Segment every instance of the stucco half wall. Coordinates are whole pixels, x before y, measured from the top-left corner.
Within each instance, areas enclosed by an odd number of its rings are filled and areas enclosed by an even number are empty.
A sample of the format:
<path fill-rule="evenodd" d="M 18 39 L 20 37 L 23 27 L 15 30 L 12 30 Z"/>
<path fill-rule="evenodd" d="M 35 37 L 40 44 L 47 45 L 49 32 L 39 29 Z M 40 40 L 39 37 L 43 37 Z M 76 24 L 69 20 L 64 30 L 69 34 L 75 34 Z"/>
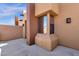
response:
<path fill-rule="evenodd" d="M 21 26 L 17 26 L 7 25 L 0 25 L 0 40 L 10 40 L 18 38 L 22 38 L 22 27 Z"/>
<path fill-rule="evenodd" d="M 59 39 L 60 44 L 61 44 L 68 47 L 74 48 L 79 50 L 79 45 L 78 47 L 79 43 L 79 4 L 75 3 L 77 4 L 69 3 L 71 4 L 65 3 L 67 4 L 60 4 L 59 10 L 60 9 L 59 15 L 55 17 L 55 32 Z M 71 17 L 71 23 L 67 24 L 66 22 L 66 18 L 69 18 L 67 17 Z"/>

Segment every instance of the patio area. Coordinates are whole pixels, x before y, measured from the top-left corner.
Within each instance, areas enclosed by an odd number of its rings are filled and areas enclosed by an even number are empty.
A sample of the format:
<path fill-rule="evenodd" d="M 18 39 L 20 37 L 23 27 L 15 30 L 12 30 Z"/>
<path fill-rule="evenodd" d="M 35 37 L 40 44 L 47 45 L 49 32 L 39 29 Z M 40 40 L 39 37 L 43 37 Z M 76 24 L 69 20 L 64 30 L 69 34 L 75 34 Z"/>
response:
<path fill-rule="evenodd" d="M 27 44 L 25 40 L 26 39 L 21 38 L 20 39 L 12 40 L 4 42 L 5 41 L 1 42 L 0 43 L 0 55 L 3 56 L 79 56 L 79 51 L 74 49 L 69 48 L 61 46 L 56 47 L 53 51 L 48 51 L 44 49 L 39 47 L 40 46 L 34 45 L 31 46 L 27 45 Z"/>

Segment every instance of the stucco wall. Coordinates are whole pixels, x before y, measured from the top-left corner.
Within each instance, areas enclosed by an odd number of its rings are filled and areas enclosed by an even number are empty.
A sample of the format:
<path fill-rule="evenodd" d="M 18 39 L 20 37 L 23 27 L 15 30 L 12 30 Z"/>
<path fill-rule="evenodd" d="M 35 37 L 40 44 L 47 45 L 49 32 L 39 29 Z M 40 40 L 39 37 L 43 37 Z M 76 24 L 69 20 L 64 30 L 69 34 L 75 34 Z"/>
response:
<path fill-rule="evenodd" d="M 52 11 L 53 11 L 57 14 L 59 14 L 59 10 L 60 12 L 59 8 L 59 4 L 57 3 L 52 3 Z"/>
<path fill-rule="evenodd" d="M 74 48 L 79 50 L 79 45 L 78 47 L 79 43 L 79 4 L 60 4 L 60 9 L 59 7 L 60 11 L 59 15 L 54 18 L 55 20 L 55 34 L 58 36 L 60 44 L 64 45 L 65 46 Z M 66 19 L 67 17 L 71 17 L 71 23 L 69 24 L 66 23 Z"/>
<path fill-rule="evenodd" d="M 43 3 L 37 3 L 39 4 L 35 4 L 35 16 L 41 15 L 42 14 L 50 10 L 51 10 L 57 14 L 59 13 L 59 9 L 58 4 L 54 3 L 52 4 L 51 2 L 50 4 L 48 3 L 43 4 L 45 3 L 41 4 Z"/>
<path fill-rule="evenodd" d="M 35 4 L 31 3 L 32 4 L 28 4 L 27 7 L 27 17 L 28 15 L 27 20 L 27 31 L 26 29 L 27 35 L 26 33 L 27 37 L 27 43 L 30 45 L 35 43 L 35 35 L 36 35 L 38 30 L 37 26 L 38 22 L 37 21 L 37 17 L 35 17 Z"/>
<path fill-rule="evenodd" d="M 22 36 L 22 27 L 18 26 L 5 25 L 0 25 L 0 40 L 10 40 L 18 38 L 21 38 Z"/>

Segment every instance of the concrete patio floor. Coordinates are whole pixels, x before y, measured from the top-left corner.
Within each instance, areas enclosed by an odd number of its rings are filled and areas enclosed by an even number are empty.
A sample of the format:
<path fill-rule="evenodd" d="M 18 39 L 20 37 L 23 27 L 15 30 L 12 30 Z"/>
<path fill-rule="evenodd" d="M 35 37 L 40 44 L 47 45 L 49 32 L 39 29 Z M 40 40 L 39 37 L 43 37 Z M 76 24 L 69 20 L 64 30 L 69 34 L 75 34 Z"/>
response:
<path fill-rule="evenodd" d="M 26 43 L 25 39 L 21 38 L 20 39 L 12 40 L 4 42 L 0 42 L 0 55 L 3 56 L 79 56 L 79 51 L 74 49 L 69 48 L 61 46 L 59 46 L 52 51 L 48 51 L 44 49 L 39 47 L 40 46 L 34 45 L 30 46 L 26 44 Z"/>

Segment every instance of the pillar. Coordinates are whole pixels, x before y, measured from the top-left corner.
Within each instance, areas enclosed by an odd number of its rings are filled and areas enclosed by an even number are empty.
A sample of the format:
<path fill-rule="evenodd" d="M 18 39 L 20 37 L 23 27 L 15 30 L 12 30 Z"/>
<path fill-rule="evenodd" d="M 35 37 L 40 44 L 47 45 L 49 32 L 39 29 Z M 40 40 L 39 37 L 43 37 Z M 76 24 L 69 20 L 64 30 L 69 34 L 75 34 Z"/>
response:
<path fill-rule="evenodd" d="M 35 43 L 35 37 L 37 33 L 37 25 L 38 27 L 37 22 L 38 24 L 37 19 L 35 16 L 35 4 L 33 3 L 29 3 L 31 4 L 27 4 L 27 31 L 26 29 L 27 35 L 27 39 L 26 40 L 29 45 L 31 45 Z"/>
<path fill-rule="evenodd" d="M 50 34 L 50 13 L 47 13 L 48 22 L 47 33 L 48 34 Z"/>

